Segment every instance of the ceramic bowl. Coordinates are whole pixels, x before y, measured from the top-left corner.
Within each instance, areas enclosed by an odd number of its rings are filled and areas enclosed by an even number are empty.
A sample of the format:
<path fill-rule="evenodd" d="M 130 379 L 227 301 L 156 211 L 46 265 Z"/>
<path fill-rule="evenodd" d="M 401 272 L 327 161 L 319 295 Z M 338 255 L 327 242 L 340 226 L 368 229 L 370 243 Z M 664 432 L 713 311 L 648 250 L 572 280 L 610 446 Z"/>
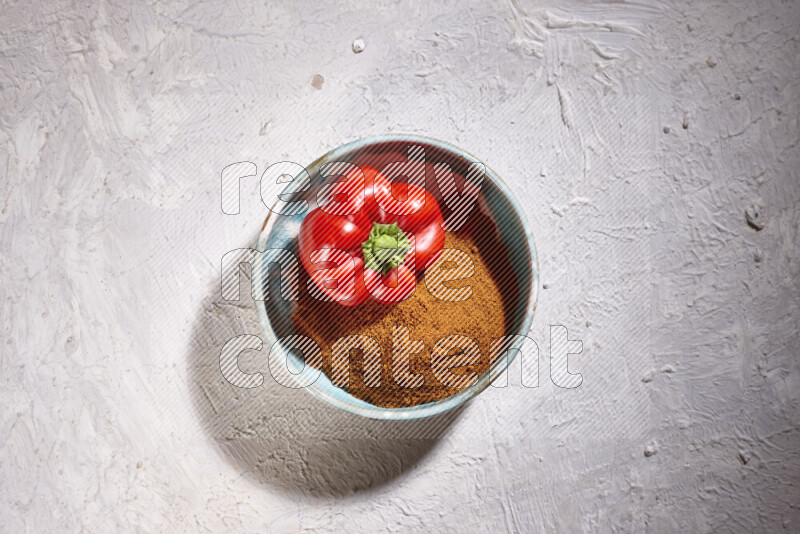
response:
<path fill-rule="evenodd" d="M 286 349 L 278 339 L 293 334 L 291 317 L 296 301 L 273 297 L 264 301 L 267 265 L 257 263 L 253 269 L 256 309 L 265 337 L 266 347 L 270 349 L 270 370 L 277 380 L 276 369 L 283 369 L 281 383 L 287 385 L 286 379 L 295 387 L 301 387 L 325 403 L 352 414 L 383 420 L 411 420 L 439 415 L 462 405 L 486 389 L 509 365 L 518 351 L 510 350 L 507 358 L 499 358 L 470 386 L 444 399 L 411 407 L 397 408 L 379 407 L 357 398 L 333 384 L 325 374 L 304 364 L 303 355 Z M 446 162 L 455 168 L 481 161 L 459 148 L 444 142 L 416 135 L 389 134 L 363 138 L 341 146 L 329 152 L 306 167 L 307 174 L 289 184 L 281 196 L 284 200 L 302 198 L 309 200 L 309 208 L 301 213 L 291 215 L 271 213 L 265 222 L 257 243 L 258 250 L 283 249 L 296 253 L 296 240 L 302 220 L 315 203 L 315 190 L 325 182 L 318 171 L 324 164 L 337 161 L 352 161 L 368 153 L 403 149 L 411 146 L 424 148 L 427 162 Z M 531 229 L 516 198 L 500 177 L 484 164 L 485 176 L 481 189 L 481 209 L 488 214 L 496 227 L 496 237 L 505 249 L 516 280 L 516 301 L 510 307 L 506 333 L 526 335 L 529 331 L 536 307 L 539 279 L 537 256 Z"/>

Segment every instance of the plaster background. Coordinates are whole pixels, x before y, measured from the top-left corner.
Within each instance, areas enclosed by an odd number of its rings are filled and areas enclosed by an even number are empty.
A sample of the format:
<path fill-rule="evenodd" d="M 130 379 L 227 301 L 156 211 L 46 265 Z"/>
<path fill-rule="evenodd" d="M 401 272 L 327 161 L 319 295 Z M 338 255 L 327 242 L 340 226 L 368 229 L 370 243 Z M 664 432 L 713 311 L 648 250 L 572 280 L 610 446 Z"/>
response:
<path fill-rule="evenodd" d="M 799 5 L 795 2 L 538 3 L 282 2 L 55 2 L 2 2 L 0 77 L 0 244 L 2 327 L 0 331 L 0 529 L 4 531 L 299 531 L 527 531 L 800 531 L 800 379 L 798 359 L 800 323 Z M 223 252 L 252 244 L 265 215 L 256 177 L 242 182 L 240 215 L 220 213 L 220 170 L 234 161 L 253 161 L 261 174 L 269 163 L 285 159 L 305 163 L 345 141 L 388 131 L 420 133 L 455 143 L 480 157 L 512 185 L 537 236 L 543 287 L 531 335 L 541 347 L 540 388 L 511 387 L 489 390 L 444 421 L 402 429 L 342 417 L 297 390 L 231 391 L 214 372 L 214 352 L 234 333 L 260 334 L 250 302 L 221 306 L 217 278 Z M 547 379 L 550 324 L 564 324 L 585 349 L 569 363 L 585 380 L 577 390 L 560 390 Z M 766 227 L 758 232 L 745 223 L 745 209 L 756 204 Z M 242 359 L 243 368 L 263 369 L 257 354 Z M 354 55 L 350 43 L 363 37 L 366 50 Z"/>

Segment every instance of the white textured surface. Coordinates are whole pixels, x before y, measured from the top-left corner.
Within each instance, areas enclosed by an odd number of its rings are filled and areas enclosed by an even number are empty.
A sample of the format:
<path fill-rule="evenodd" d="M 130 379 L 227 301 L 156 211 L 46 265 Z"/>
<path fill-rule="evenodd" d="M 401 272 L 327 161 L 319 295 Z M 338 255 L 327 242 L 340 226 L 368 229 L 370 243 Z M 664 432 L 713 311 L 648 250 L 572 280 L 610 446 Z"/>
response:
<path fill-rule="evenodd" d="M 96 6 L 57 2 L 4 2 L 0 8 L 0 168 L 5 170 L 0 192 L 2 335 L 0 358 L 0 531 L 15 532 L 144 530 L 149 531 L 503 531 L 798 531 L 800 527 L 800 249 L 799 5 L 795 2 L 548 4 L 469 2 L 436 7 L 384 1 L 374 6 L 309 2 L 103 2 Z M 474 153 L 507 179 L 524 204 L 540 246 L 543 289 L 532 335 L 542 350 L 541 387 L 489 390 L 423 440 L 388 439 L 394 430 L 337 416 L 301 391 L 232 392 L 216 381 L 213 350 L 234 332 L 260 335 L 248 306 L 220 306 L 216 279 L 223 252 L 251 244 L 265 214 L 254 178 L 244 182 L 240 216 L 220 214 L 219 171 L 229 163 L 250 159 L 260 168 L 284 158 L 304 163 L 349 139 L 389 131 L 423 133 L 455 143 Z M 578 390 L 560 390 L 547 380 L 549 324 L 564 324 L 585 348 L 569 365 L 585 377 Z M 744 222 L 745 208 L 758 204 L 766 226 L 758 233 Z M 352 43 L 362 37 L 365 51 L 354 55 Z"/>

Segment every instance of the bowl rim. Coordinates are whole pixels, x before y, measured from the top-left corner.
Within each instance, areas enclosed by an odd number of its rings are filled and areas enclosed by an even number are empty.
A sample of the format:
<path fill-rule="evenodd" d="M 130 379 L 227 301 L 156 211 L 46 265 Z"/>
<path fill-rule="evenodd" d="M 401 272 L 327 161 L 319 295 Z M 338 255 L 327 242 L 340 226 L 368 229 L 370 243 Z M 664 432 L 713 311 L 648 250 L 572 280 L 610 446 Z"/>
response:
<path fill-rule="evenodd" d="M 528 296 L 522 322 L 513 335 L 528 335 L 537 306 L 539 289 L 539 268 L 537 251 L 532 230 L 516 197 L 502 178 L 478 158 L 466 151 L 452 144 L 418 134 L 390 133 L 363 137 L 336 147 L 315 160 L 305 168 L 310 176 L 326 161 L 337 161 L 337 157 L 374 144 L 405 142 L 431 145 L 472 161 L 480 162 L 484 165 L 487 177 L 494 182 L 511 206 L 524 231 L 532 268 Z M 397 421 L 417 420 L 442 414 L 463 405 L 483 391 L 510 366 L 519 351 L 511 350 L 507 357 L 498 359 L 470 386 L 443 399 L 414 406 L 398 408 L 379 407 L 362 401 L 367 407 L 350 404 L 331 394 L 315 382 L 302 387 L 315 397 L 345 412 L 374 419 Z M 266 337 L 267 347 L 273 347 L 277 340 L 266 309 L 262 285 L 254 283 L 253 287 L 256 296 L 255 307 L 262 330 Z M 257 250 L 265 251 L 267 243 L 278 216 L 271 208 L 257 240 Z M 257 261 L 252 270 L 254 281 L 261 279 L 261 263 Z"/>

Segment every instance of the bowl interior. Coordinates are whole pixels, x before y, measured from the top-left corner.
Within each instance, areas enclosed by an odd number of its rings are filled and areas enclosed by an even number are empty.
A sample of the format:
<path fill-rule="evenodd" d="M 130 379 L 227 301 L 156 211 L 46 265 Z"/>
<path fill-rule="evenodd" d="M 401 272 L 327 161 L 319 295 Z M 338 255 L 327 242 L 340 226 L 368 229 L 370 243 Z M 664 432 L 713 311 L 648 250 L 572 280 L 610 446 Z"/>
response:
<path fill-rule="evenodd" d="M 309 206 L 301 212 L 293 214 L 270 214 L 259 237 L 258 250 L 281 249 L 297 254 L 297 238 L 302 220 L 317 205 L 316 198 L 321 186 L 336 181 L 340 176 L 321 177 L 320 168 L 327 163 L 346 161 L 359 165 L 366 164 L 380 169 L 386 164 L 408 155 L 418 159 L 422 154 L 428 164 L 446 164 L 465 179 L 476 182 L 485 171 L 480 196 L 469 216 L 493 244 L 499 243 L 507 255 L 507 263 L 513 271 L 514 297 L 507 307 L 506 334 L 528 334 L 535 309 L 538 284 L 538 268 L 533 237 L 517 203 L 504 183 L 486 166 L 460 149 L 439 141 L 416 136 L 390 135 L 358 140 L 335 149 L 313 163 L 285 189 L 280 199 L 284 201 L 305 200 Z M 444 399 L 411 407 L 397 408 L 378 407 L 355 397 L 333 384 L 325 374 L 305 365 L 303 354 L 276 340 L 296 334 L 291 320 L 296 301 L 273 297 L 263 301 L 266 288 L 270 295 L 281 295 L 276 273 L 263 263 L 253 266 L 253 282 L 257 299 L 256 307 L 268 346 L 273 347 L 270 356 L 270 372 L 283 368 L 295 387 L 303 387 L 316 396 L 345 411 L 372 418 L 396 420 L 416 419 L 439 414 L 461 405 L 484 389 L 505 370 L 518 351 L 511 350 L 506 358 L 499 358 L 469 387 Z M 441 200 L 441 193 L 430 171 L 425 186 L 436 197 Z"/>

